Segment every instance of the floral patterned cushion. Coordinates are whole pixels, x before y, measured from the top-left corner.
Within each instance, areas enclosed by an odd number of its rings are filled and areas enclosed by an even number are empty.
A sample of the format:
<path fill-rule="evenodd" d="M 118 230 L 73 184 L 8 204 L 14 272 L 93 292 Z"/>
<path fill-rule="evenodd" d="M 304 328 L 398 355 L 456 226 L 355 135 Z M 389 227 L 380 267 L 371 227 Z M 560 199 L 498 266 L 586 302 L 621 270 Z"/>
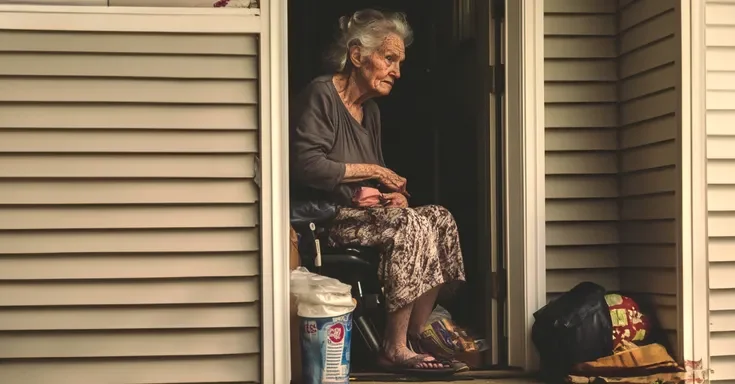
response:
<path fill-rule="evenodd" d="M 635 301 L 628 297 L 617 294 L 607 294 L 605 298 L 610 310 L 613 329 L 613 348 L 616 349 L 622 344 L 623 340 L 630 342 L 640 342 L 644 340 L 650 329 L 650 324 L 646 316 L 639 311 L 639 306 Z"/>

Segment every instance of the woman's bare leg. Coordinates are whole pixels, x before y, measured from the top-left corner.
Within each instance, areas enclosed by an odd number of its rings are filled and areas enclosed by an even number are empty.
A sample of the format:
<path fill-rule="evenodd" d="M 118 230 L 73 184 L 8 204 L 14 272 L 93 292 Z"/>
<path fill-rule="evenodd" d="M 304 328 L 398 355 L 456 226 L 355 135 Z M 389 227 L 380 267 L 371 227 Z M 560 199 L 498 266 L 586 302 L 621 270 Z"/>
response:
<path fill-rule="evenodd" d="M 444 239 L 445 227 L 456 227 L 450 213 L 439 206 L 430 206 L 421 210 L 409 208 L 341 209 L 330 228 L 330 244 L 342 246 L 356 245 L 379 248 L 383 254 L 379 276 L 384 284 L 388 311 L 383 349 L 384 358 L 397 363 L 416 356 L 407 346 L 407 336 L 414 307 L 419 307 L 414 322 L 419 330 L 430 314 L 438 293 L 438 288 L 432 292 L 420 290 L 421 287 L 432 287 L 456 280 L 464 280 L 464 271 L 458 244 L 437 248 L 438 237 Z M 445 365 L 438 362 L 428 363 L 433 359 L 427 358 L 422 368 L 440 368 Z M 458 240 L 455 229 L 449 240 Z"/>
<path fill-rule="evenodd" d="M 419 297 L 413 304 L 413 308 L 409 322 L 408 329 L 408 335 L 412 341 L 418 341 L 419 343 L 418 347 L 421 348 L 419 337 L 422 330 L 433 310 L 434 306 L 442 285 L 440 285 L 428 291 Z M 458 372 L 469 370 L 469 367 L 464 363 L 458 360 L 452 358 L 450 366 Z"/>
<path fill-rule="evenodd" d="M 421 332 L 424 326 L 433 310 L 437 298 L 440 291 L 441 286 L 437 286 L 426 292 L 414 301 L 407 329 L 409 335 L 414 336 L 418 336 Z"/>
<path fill-rule="evenodd" d="M 414 304 L 410 304 L 392 312 L 388 312 L 386 320 L 386 327 L 383 347 L 386 358 L 393 362 L 398 362 L 407 360 L 417 355 L 407 347 L 407 333 L 409 324 L 414 306 Z M 427 361 L 418 365 L 419 367 L 428 368 L 443 368 L 442 363 Z"/>

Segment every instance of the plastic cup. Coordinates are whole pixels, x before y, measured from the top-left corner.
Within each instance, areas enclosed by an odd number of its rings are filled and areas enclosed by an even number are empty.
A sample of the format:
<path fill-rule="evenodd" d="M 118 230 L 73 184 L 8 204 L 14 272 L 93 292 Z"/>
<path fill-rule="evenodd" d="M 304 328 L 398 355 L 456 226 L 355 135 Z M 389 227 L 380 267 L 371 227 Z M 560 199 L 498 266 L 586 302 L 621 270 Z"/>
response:
<path fill-rule="evenodd" d="M 352 322 L 352 311 L 343 315 L 331 317 L 320 318 L 300 317 L 301 325 L 302 371 L 303 384 L 349 384 L 350 366 L 350 353 Z"/>

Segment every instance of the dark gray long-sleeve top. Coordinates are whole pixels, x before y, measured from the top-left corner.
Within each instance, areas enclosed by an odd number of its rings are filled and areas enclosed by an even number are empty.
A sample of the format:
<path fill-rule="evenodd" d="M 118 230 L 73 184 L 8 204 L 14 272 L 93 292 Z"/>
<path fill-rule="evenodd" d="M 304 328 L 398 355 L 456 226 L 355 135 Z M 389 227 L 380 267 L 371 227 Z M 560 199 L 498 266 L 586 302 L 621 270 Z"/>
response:
<path fill-rule="evenodd" d="M 346 205 L 351 192 L 351 186 L 342 184 L 347 163 L 384 165 L 381 146 L 380 113 L 377 104 L 370 99 L 363 104 L 363 124 L 357 123 L 341 100 L 330 75 L 316 78 L 306 87 L 292 103 L 290 118 L 290 173 L 292 188 L 292 199 L 302 200 L 317 199 L 327 199 Z"/>

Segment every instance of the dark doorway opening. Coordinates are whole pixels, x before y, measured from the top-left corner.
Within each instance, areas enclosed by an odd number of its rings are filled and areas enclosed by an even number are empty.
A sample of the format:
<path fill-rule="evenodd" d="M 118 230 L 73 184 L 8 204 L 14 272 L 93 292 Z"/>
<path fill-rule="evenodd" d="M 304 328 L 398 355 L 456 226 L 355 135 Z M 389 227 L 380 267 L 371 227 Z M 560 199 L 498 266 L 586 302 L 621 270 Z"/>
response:
<path fill-rule="evenodd" d="M 491 247 L 490 214 L 499 215 L 499 210 L 490 203 L 490 157 L 500 157 L 499 148 L 490 148 L 490 135 L 496 135 L 490 129 L 490 106 L 488 94 L 493 80 L 489 65 L 489 55 L 493 54 L 489 40 L 489 4 L 467 1 L 363 0 L 350 1 L 324 0 L 316 3 L 303 0 L 290 0 L 289 5 L 289 86 L 291 99 L 316 76 L 326 74 L 323 57 L 337 30 L 337 19 L 359 9 L 370 8 L 405 12 L 414 31 L 414 43 L 406 49 L 407 58 L 401 69 L 402 76 L 389 96 L 376 100 L 381 109 L 384 158 L 387 166 L 408 179 L 412 205 L 438 204 L 446 207 L 455 216 L 460 233 L 467 277 L 467 282 L 452 300 L 439 302 L 449 310 L 458 323 L 491 342 L 491 322 L 495 319 L 502 329 L 502 308 L 496 313 L 490 312 L 490 298 L 498 292 L 491 292 Z M 499 345 L 500 356 L 495 358 L 503 365 L 505 346 Z M 485 366 L 489 368 L 492 360 L 487 352 L 484 357 Z M 360 370 L 359 361 L 353 361 L 353 369 Z M 462 9 L 469 5 L 475 9 Z"/>

